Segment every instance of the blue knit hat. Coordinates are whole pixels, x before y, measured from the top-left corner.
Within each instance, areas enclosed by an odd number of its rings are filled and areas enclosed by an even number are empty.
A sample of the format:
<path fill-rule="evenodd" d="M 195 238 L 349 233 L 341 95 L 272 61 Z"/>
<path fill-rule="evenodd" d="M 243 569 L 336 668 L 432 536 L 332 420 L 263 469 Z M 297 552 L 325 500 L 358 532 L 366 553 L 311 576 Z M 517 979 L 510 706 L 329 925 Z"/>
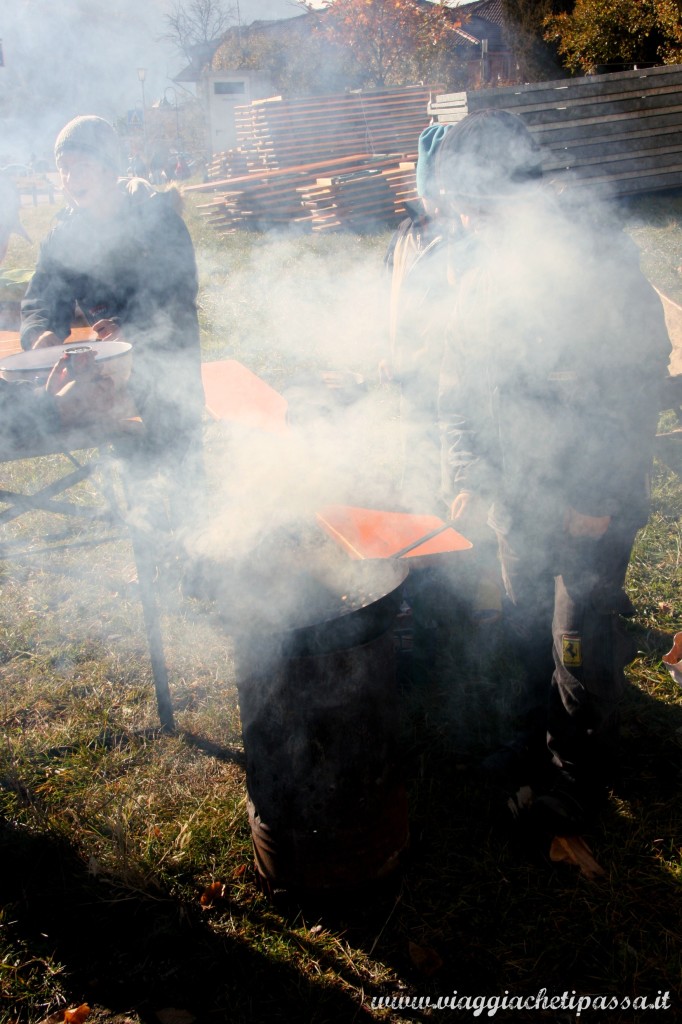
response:
<path fill-rule="evenodd" d="M 418 141 L 418 158 L 416 170 L 416 183 L 418 195 L 423 198 L 436 200 L 439 196 L 439 191 L 437 187 L 435 176 L 435 165 L 438 149 L 450 125 L 448 124 L 437 123 L 431 125 L 422 131 Z"/>

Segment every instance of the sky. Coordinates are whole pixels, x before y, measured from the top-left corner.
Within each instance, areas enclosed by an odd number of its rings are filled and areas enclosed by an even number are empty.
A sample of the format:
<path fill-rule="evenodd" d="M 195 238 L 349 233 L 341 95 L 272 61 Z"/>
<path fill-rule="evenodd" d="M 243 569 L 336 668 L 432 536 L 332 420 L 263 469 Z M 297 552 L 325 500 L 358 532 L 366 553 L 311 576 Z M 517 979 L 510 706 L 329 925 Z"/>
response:
<path fill-rule="evenodd" d="M 71 117 L 88 112 L 113 120 L 142 105 L 142 89 L 136 68 L 145 67 L 144 98 L 147 106 L 160 98 L 186 62 L 161 38 L 164 31 L 164 13 L 171 8 L 171 0 L 116 0 L 112 3 L 95 0 L 8 0 L 0 6 L 0 37 L 3 46 L 4 66 L 0 68 L 0 163 L 27 162 L 31 153 L 41 157 L 50 150 L 55 134 Z M 299 10 L 291 0 L 238 0 L 241 22 L 294 16 Z"/>

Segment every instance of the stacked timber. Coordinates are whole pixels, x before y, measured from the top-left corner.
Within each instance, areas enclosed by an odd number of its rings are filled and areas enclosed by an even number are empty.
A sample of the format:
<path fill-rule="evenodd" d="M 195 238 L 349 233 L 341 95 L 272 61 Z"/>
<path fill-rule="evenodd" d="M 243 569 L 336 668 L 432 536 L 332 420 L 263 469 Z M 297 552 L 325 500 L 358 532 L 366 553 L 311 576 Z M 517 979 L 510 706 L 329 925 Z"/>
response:
<path fill-rule="evenodd" d="M 247 155 L 242 149 L 231 149 L 214 155 L 207 169 L 207 180 L 224 180 L 245 175 L 248 171 Z"/>
<path fill-rule="evenodd" d="M 430 113 L 440 121 L 451 122 L 461 119 L 463 109 L 470 112 L 488 108 L 506 109 L 518 114 L 548 153 L 545 169 L 560 185 L 572 188 L 588 188 L 595 193 L 610 196 L 626 196 L 682 187 L 682 64 L 580 78 L 438 96 L 429 106 Z"/>
<path fill-rule="evenodd" d="M 465 117 L 469 111 L 467 99 L 467 92 L 459 92 L 457 93 L 435 95 L 428 104 L 428 112 L 430 117 L 441 123 L 455 123 Z"/>
<path fill-rule="evenodd" d="M 198 206 L 199 211 L 218 232 L 226 234 L 239 230 L 263 230 L 295 224 L 309 230 L 343 229 L 361 231 L 370 229 L 378 224 L 393 224 L 403 215 L 406 201 L 415 196 L 415 160 L 401 160 L 391 157 L 380 159 L 361 154 L 277 171 L 254 172 L 222 182 L 212 182 L 188 187 L 185 192 L 212 194 L 208 202 Z"/>
<path fill-rule="evenodd" d="M 400 165 L 384 169 L 367 168 L 325 178 L 317 178 L 313 186 L 305 186 L 299 189 L 303 208 L 310 212 L 312 231 L 348 229 L 360 233 L 375 229 L 379 225 L 396 224 L 405 213 L 405 201 L 416 196 L 414 168 L 416 164 L 405 162 Z"/>
<path fill-rule="evenodd" d="M 208 172 L 209 181 L 185 191 L 214 193 L 210 200 L 199 208 L 211 225 L 223 234 L 244 228 L 260 230 L 294 223 L 315 230 L 342 229 L 365 230 L 378 224 L 394 224 L 404 214 L 404 203 L 415 195 L 415 162 L 418 137 L 429 122 L 427 106 L 433 91 L 424 85 L 296 99 L 271 98 L 235 108 L 238 148 L 216 157 Z"/>
<path fill-rule="evenodd" d="M 249 169 L 256 171 L 280 169 L 291 166 L 359 153 L 374 155 L 414 153 L 419 133 L 429 122 L 427 107 L 432 92 L 428 87 L 418 86 L 368 92 L 356 92 L 286 100 L 279 97 L 257 101 L 235 109 L 239 147 L 246 152 Z"/>

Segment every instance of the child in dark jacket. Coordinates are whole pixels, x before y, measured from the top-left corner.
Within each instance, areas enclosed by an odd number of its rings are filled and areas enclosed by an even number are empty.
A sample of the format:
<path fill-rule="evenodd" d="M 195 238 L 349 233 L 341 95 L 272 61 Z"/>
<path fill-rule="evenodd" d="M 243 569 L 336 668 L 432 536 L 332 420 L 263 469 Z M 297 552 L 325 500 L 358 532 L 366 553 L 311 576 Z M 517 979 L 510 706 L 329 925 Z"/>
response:
<path fill-rule="evenodd" d="M 78 309 L 101 339 L 120 337 L 133 345 L 133 367 L 128 390 L 144 422 L 144 431 L 128 461 L 130 494 L 160 473 L 169 489 L 172 527 L 187 525 L 197 505 L 197 490 L 202 484 L 201 425 L 204 402 L 200 368 L 200 341 L 196 306 L 197 274 L 192 242 L 172 194 L 158 193 L 140 179 L 118 183 L 118 139 L 111 125 L 97 116 L 76 117 L 61 130 L 55 145 L 55 157 L 68 205 L 43 243 L 35 271 L 22 304 L 21 344 L 26 349 L 60 344 L 66 338 Z"/>

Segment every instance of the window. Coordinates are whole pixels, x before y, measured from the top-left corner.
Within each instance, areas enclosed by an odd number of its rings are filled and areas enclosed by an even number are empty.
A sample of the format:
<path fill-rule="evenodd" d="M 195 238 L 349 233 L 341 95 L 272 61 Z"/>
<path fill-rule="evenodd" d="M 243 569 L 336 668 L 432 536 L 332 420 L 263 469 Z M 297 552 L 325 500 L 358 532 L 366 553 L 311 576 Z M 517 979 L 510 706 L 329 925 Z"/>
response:
<path fill-rule="evenodd" d="M 232 82 L 214 82 L 214 94 L 219 95 L 243 95 L 245 92 L 245 83 L 242 81 L 236 81 Z"/>

